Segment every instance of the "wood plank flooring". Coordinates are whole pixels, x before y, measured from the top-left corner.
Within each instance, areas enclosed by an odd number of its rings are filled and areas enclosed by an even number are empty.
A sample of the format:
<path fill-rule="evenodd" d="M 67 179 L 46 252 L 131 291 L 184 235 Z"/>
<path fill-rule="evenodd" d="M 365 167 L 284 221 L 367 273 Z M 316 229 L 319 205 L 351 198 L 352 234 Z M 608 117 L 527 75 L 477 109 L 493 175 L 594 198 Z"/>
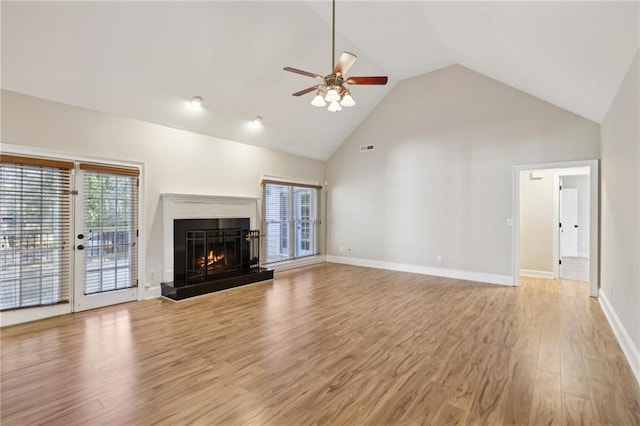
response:
<path fill-rule="evenodd" d="M 347 425 L 480 424 L 494 425 L 587 424 L 640 425 L 640 390 L 596 300 L 588 298 L 585 282 L 523 278 L 519 289 L 419 275 L 336 264 L 324 264 L 276 274 L 276 280 L 176 303 L 160 299 L 131 303 L 2 329 L 0 408 L 2 425 L 47 424 L 117 425 L 128 424 L 243 424 L 266 425 L 339 424 Z"/>

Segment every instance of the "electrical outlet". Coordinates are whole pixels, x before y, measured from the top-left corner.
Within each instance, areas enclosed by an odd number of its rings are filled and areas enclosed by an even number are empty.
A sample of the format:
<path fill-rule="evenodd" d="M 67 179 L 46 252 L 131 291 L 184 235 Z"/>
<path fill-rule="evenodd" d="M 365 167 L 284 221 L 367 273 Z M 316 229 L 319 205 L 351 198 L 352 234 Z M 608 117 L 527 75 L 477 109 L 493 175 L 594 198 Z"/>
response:
<path fill-rule="evenodd" d="M 344 246 L 340 246 L 339 249 L 340 252 L 344 252 Z"/>
<path fill-rule="evenodd" d="M 513 226 L 513 222 L 512 218 L 507 218 L 506 221 L 506 226 Z"/>
<path fill-rule="evenodd" d="M 443 257 L 440 255 L 438 255 L 437 258 L 437 262 L 438 264 L 442 264 L 443 260 Z"/>
<path fill-rule="evenodd" d="M 150 271 L 149 277 L 150 275 L 150 280 L 153 281 L 155 280 L 155 273 L 154 271 Z"/>
<path fill-rule="evenodd" d="M 350 254 L 351 254 L 353 250 L 351 249 L 353 248 L 347 248 L 347 252 Z"/>

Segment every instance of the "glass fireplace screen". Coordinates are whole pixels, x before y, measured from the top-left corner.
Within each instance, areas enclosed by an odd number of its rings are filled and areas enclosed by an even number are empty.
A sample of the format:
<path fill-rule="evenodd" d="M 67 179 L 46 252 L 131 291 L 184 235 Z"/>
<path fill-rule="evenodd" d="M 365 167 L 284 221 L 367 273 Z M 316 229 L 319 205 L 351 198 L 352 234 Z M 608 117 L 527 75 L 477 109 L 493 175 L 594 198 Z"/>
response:
<path fill-rule="evenodd" d="M 217 275 L 240 271 L 242 269 L 241 246 L 242 230 L 238 228 L 230 229 L 208 230 L 199 230 L 187 231 L 186 240 L 186 282 L 197 282 L 206 281 Z"/>

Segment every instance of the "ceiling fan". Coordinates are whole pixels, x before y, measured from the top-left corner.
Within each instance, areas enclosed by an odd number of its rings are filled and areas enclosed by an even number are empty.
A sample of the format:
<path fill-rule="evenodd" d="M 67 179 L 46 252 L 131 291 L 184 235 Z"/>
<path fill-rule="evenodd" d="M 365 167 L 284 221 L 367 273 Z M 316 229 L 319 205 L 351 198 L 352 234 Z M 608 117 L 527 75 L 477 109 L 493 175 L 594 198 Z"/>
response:
<path fill-rule="evenodd" d="M 346 77 L 346 74 L 358 57 L 350 52 L 343 52 L 340 57 L 337 64 L 335 62 L 335 0 L 332 0 L 332 73 L 325 76 L 318 74 L 290 67 L 283 68 L 284 70 L 320 80 L 318 84 L 292 94 L 294 96 L 301 96 L 311 92 L 316 91 L 316 95 L 310 104 L 319 107 L 323 107 L 329 104 L 328 109 L 331 112 L 337 112 L 342 110 L 342 107 L 349 107 L 355 105 L 355 101 L 351 95 L 350 90 L 344 85 L 386 85 L 388 78 L 387 76 L 368 76 Z"/>

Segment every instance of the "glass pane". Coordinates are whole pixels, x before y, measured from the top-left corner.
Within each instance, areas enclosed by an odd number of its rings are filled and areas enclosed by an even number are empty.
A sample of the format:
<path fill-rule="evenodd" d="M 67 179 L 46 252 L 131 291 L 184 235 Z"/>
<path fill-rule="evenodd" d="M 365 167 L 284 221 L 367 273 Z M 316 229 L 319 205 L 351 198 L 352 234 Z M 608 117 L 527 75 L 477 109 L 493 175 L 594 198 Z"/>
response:
<path fill-rule="evenodd" d="M 287 244 L 283 244 L 283 241 L 287 241 L 287 239 L 283 237 L 283 230 L 286 234 L 288 230 L 287 224 L 277 223 L 269 223 L 267 226 L 267 233 L 268 237 L 266 243 L 266 262 L 270 263 L 289 259 L 290 256 Z"/>
<path fill-rule="evenodd" d="M 71 183 L 68 170 L 39 166 L 9 163 L 0 163 L 0 309 L 53 304 L 68 299 L 69 267 L 70 263 L 69 222 L 70 196 L 68 192 Z"/>
<path fill-rule="evenodd" d="M 85 294 L 101 292 L 136 286 L 135 278 L 132 272 L 132 260 L 134 253 L 133 247 L 136 240 L 136 219 L 133 214 L 131 206 L 138 201 L 134 191 L 137 187 L 136 177 L 92 172 L 85 172 L 84 184 L 85 228 Z"/>

